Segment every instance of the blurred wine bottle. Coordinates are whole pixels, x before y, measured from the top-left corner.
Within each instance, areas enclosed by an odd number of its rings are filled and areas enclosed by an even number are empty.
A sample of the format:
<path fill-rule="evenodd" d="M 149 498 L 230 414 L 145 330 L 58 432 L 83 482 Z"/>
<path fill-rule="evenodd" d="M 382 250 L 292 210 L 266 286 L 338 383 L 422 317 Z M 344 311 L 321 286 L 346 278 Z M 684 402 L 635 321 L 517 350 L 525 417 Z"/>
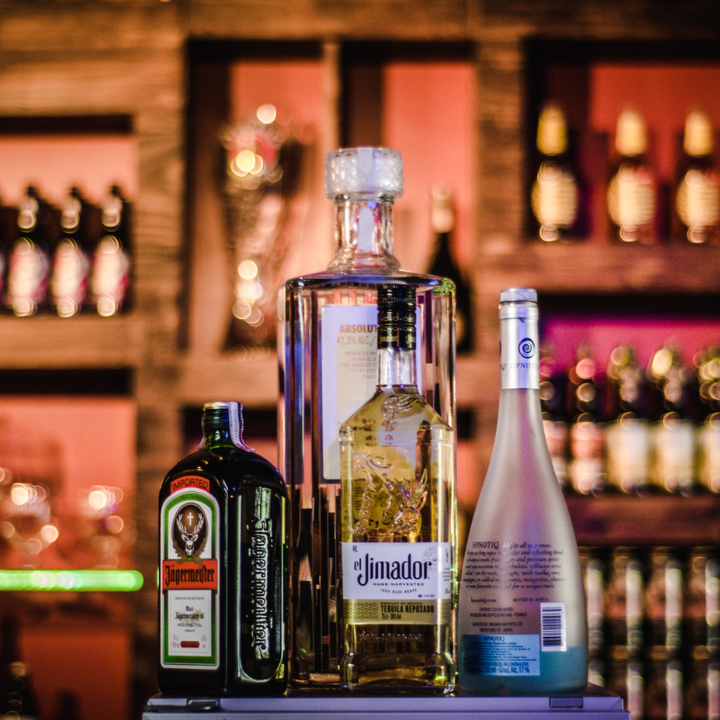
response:
<path fill-rule="evenodd" d="M 0 666 L 2 674 L 2 697 L 3 715 L 8 720 L 36 720 L 39 716 L 37 700 L 33 689 L 31 676 L 28 666 L 22 661 L 19 643 L 19 624 L 17 618 L 9 613 L 4 615 L 0 627 Z"/>
<path fill-rule="evenodd" d="M 455 284 L 456 294 L 456 350 L 458 354 L 469 353 L 474 347 L 474 332 L 472 316 L 472 293 L 471 284 L 467 282 L 456 260 L 454 244 L 455 210 L 452 193 L 447 186 L 436 184 L 431 189 L 432 204 L 431 211 L 432 227 L 435 239 L 432 258 L 428 270 L 428 274 L 449 279 Z"/>
<path fill-rule="evenodd" d="M 655 173 L 648 160 L 648 138 L 644 118 L 637 110 L 625 109 L 618 117 L 615 141 L 615 158 L 607 191 L 607 207 L 616 238 L 623 242 L 654 243 L 657 238 L 655 220 L 658 203 Z"/>
<path fill-rule="evenodd" d="M 16 316 L 23 317 L 31 316 L 49 309 L 49 284 L 52 267 L 52 260 L 57 240 L 54 209 L 39 194 L 35 187 L 29 186 L 18 204 L 14 241 L 10 253 L 7 288 L 5 302 L 7 306 Z"/>
<path fill-rule="evenodd" d="M 567 374 L 558 368 L 552 347 L 545 341 L 541 346 L 540 353 L 540 385 L 539 390 L 544 432 L 547 445 L 558 482 L 563 491 L 567 492 L 571 490 L 570 480 L 568 472 L 569 440 L 569 433 L 565 402 L 567 379 Z"/>
<path fill-rule="evenodd" d="M 656 486 L 662 490 L 673 493 L 691 494 L 696 488 L 695 477 L 695 453 L 696 431 L 694 416 L 692 384 L 692 373 L 683 365 L 679 349 L 672 345 L 667 345 L 653 353 L 648 369 L 648 376 L 657 399 L 652 430 L 652 443 L 654 459 L 652 478 Z"/>
<path fill-rule="evenodd" d="M 651 486 L 651 425 L 648 419 L 648 390 L 644 372 L 638 365 L 633 347 L 619 345 L 611 353 L 607 371 L 607 414 L 609 419 L 605 430 L 608 484 L 623 493 L 636 494 L 646 494 Z"/>
<path fill-rule="evenodd" d="M 553 103 L 547 103 L 543 108 L 539 117 L 536 140 L 536 145 L 539 156 L 537 165 L 538 169 L 531 190 L 531 207 L 537 223 L 537 233 L 539 238 L 546 242 L 561 240 L 574 240 L 578 235 L 579 201 L 580 193 L 578 177 L 571 154 L 566 118 L 560 107 Z"/>
<path fill-rule="evenodd" d="M 68 318 L 78 314 L 85 308 L 90 275 L 93 238 L 93 216 L 96 210 L 85 198 L 77 187 L 72 187 L 62 204 L 60 220 L 61 236 L 54 253 L 50 288 L 53 306 L 60 317 Z"/>
<path fill-rule="evenodd" d="M 604 379 L 589 347 L 584 345 L 577 348 L 575 363 L 568 371 L 567 407 L 570 424 L 570 437 L 571 459 L 569 466 L 569 475 L 572 487 L 577 492 L 584 495 L 601 493 L 606 489 L 607 481 L 604 454 L 604 424 L 603 419 Z"/>
<path fill-rule="evenodd" d="M 102 228 L 101 237 L 94 250 L 91 280 L 91 292 L 92 302 L 98 314 L 104 317 L 109 317 L 119 313 L 128 305 L 130 293 L 131 239 L 131 205 L 123 196 L 120 187 L 113 185 L 101 206 L 101 222 Z"/>
<path fill-rule="evenodd" d="M 701 485 L 712 492 L 720 494 L 720 346 L 712 346 L 699 353 L 694 360 L 697 367 L 698 389 L 698 397 L 700 404 L 700 422 L 698 430 L 698 478 Z"/>
<path fill-rule="evenodd" d="M 714 141 L 713 127 L 707 114 L 700 110 L 693 110 L 686 118 L 683 141 L 683 154 L 680 162 L 676 187 L 675 207 L 684 240 L 696 244 L 717 244 L 720 240 L 720 176 L 713 157 Z"/>

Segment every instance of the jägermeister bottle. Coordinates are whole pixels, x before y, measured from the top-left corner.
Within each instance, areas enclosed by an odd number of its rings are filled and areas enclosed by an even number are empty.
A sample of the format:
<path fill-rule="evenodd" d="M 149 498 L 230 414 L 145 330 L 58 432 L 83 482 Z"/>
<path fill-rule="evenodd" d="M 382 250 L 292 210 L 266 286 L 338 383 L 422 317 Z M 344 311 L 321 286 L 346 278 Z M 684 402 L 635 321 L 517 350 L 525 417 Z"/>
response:
<path fill-rule="evenodd" d="M 206 403 L 203 412 L 203 442 L 199 449 L 179 462 L 165 477 L 159 496 L 160 564 L 159 609 L 160 645 L 159 683 L 162 693 L 181 696 L 206 695 L 278 694 L 285 691 L 288 679 L 286 645 L 287 588 L 286 495 L 285 485 L 277 469 L 242 443 L 240 406 L 233 402 Z"/>

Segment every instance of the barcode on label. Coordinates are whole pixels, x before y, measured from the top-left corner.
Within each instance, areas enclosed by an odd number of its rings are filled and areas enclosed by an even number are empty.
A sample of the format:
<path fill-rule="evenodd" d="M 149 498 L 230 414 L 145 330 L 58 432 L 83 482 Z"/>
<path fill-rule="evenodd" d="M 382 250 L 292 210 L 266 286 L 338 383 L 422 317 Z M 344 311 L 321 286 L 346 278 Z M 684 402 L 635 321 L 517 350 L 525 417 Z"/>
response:
<path fill-rule="evenodd" d="M 541 603 L 540 607 L 541 617 L 541 649 L 543 652 L 566 651 L 566 627 L 565 604 L 561 602 L 559 603 Z"/>

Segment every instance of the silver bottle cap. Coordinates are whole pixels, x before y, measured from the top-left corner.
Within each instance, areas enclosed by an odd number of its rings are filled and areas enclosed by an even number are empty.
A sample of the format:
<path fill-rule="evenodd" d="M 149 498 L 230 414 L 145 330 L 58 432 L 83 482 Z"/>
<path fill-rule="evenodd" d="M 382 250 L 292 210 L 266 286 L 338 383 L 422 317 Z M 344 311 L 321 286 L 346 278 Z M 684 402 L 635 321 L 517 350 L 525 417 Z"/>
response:
<path fill-rule="evenodd" d="M 500 291 L 500 303 L 521 302 L 530 302 L 537 303 L 537 294 L 536 290 L 529 288 L 511 288 Z"/>
<path fill-rule="evenodd" d="M 379 194 L 395 198 L 401 197 L 403 190 L 402 157 L 398 151 L 386 148 L 360 147 L 340 149 L 327 153 L 326 162 L 325 195 L 330 198 L 357 193 Z"/>

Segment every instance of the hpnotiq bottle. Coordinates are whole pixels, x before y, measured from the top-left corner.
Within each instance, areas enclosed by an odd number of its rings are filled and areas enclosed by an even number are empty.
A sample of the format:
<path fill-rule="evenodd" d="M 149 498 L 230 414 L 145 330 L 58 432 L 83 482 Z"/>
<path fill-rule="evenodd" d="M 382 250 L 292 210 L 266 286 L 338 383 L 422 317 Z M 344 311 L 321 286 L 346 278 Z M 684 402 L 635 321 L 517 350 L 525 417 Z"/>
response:
<path fill-rule="evenodd" d="M 281 694 L 285 691 L 288 678 L 286 644 L 287 594 L 286 489 L 277 469 L 242 443 L 242 416 L 238 402 L 206 403 L 203 412 L 203 441 L 200 448 L 179 462 L 166 476 L 159 495 L 160 567 L 159 608 L 160 646 L 159 685 L 162 693 L 182 696 L 209 695 Z"/>
<path fill-rule="evenodd" d="M 341 683 L 346 689 L 377 691 L 397 690 L 444 693 L 454 688 L 455 666 L 452 614 L 456 568 L 454 537 L 456 506 L 454 467 L 454 432 L 417 391 L 415 348 L 416 305 L 414 287 L 388 284 L 378 290 L 378 327 L 379 383 L 373 396 L 343 424 L 340 431 L 342 487 L 342 570 L 346 649 L 341 662 Z"/>
<path fill-rule="evenodd" d="M 344 644 L 340 577 L 340 425 L 373 395 L 377 381 L 377 288 L 389 282 L 414 286 L 417 308 L 418 389 L 445 422 L 454 427 L 455 398 L 454 381 L 455 365 L 454 284 L 446 279 L 402 272 L 392 250 L 392 213 L 394 200 L 402 194 L 402 159 L 397 151 L 379 148 L 356 148 L 333 151 L 326 158 L 326 195 L 335 202 L 335 256 L 326 271 L 289 280 L 279 294 L 279 310 L 281 318 L 279 344 L 280 382 L 281 458 L 291 495 L 291 532 L 294 555 L 291 588 L 294 600 L 291 624 L 291 683 L 300 686 L 340 686 L 339 662 Z"/>
<path fill-rule="evenodd" d="M 538 313 L 535 290 L 527 289 L 502 290 L 500 301 L 501 353 L 501 393 L 497 429 L 492 456 L 469 533 L 463 567 L 458 614 L 460 688 L 467 693 L 546 693 L 583 690 L 587 683 L 587 620 L 583 580 L 576 541 L 563 495 L 554 474 L 543 431 L 538 390 Z"/>

